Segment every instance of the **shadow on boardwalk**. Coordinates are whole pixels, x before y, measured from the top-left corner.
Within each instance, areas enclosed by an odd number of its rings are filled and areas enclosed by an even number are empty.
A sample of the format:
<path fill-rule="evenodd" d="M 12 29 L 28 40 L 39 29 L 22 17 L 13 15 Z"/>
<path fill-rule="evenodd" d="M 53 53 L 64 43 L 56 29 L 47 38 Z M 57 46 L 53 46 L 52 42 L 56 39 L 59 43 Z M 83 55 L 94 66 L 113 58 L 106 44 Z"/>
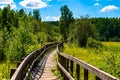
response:
<path fill-rule="evenodd" d="M 44 71 L 40 79 L 38 80 L 57 80 L 57 78 L 52 71 L 52 68 L 53 70 L 56 66 L 56 62 L 54 57 L 56 53 L 56 50 L 52 52 L 49 56 L 46 62 Z"/>

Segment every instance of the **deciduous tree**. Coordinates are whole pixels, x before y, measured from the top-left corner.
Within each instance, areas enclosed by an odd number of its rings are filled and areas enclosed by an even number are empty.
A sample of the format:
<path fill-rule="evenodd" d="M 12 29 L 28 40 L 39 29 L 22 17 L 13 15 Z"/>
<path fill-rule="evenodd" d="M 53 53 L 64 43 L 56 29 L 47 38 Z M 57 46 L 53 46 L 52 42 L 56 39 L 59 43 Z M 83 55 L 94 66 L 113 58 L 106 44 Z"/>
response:
<path fill-rule="evenodd" d="M 63 8 L 62 6 L 60 10 L 61 12 L 60 23 L 60 27 L 61 33 L 63 36 L 64 40 L 67 40 L 69 31 L 69 28 L 72 22 L 74 21 L 73 14 L 69 9 L 66 4 L 65 6 L 64 4 Z"/>

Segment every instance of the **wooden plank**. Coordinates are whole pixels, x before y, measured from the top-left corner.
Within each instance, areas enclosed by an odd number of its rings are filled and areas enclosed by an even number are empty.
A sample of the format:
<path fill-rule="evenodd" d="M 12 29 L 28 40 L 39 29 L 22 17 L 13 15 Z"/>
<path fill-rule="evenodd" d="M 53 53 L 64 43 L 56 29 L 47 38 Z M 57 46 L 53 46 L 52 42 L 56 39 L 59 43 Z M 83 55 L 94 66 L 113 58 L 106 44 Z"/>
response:
<path fill-rule="evenodd" d="M 58 66 L 66 76 L 69 80 L 74 80 L 74 79 L 64 68 L 59 62 L 57 62 Z"/>
<path fill-rule="evenodd" d="M 83 61 L 71 56 L 61 53 L 58 54 L 66 58 L 75 62 L 81 66 L 88 70 L 103 80 L 120 80 L 115 77 L 97 68 Z"/>
<path fill-rule="evenodd" d="M 21 63 L 18 67 L 15 72 L 11 78 L 11 80 L 22 80 L 23 79 L 23 75 L 26 75 L 23 73 L 26 73 L 27 69 L 26 71 L 26 68 L 30 68 L 29 67 L 32 63 L 34 59 L 35 59 L 37 55 L 39 56 L 38 52 L 42 51 L 40 50 L 42 49 L 37 49 L 39 50 L 36 50 L 29 54 Z M 44 49 L 47 50 L 56 46 L 57 46 L 58 43 L 54 43 L 50 44 L 47 44 L 42 47 L 43 49 L 44 51 Z M 24 71 L 25 71 L 26 72 L 24 72 Z"/>

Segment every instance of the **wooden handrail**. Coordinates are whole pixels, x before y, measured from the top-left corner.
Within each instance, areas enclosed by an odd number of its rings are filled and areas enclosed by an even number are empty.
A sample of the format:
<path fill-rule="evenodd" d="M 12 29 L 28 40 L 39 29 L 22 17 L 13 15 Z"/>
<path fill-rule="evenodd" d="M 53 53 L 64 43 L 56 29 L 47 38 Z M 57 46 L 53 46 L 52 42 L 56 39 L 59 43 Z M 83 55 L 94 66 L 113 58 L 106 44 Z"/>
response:
<path fill-rule="evenodd" d="M 117 78 L 99 69 L 83 61 L 69 55 L 67 55 L 58 51 L 58 62 L 60 65 L 61 63 L 63 67 L 66 68 L 70 68 L 71 70 L 68 70 L 68 72 L 73 73 L 73 71 L 70 71 L 73 70 L 73 66 L 74 66 L 73 62 L 77 64 L 76 67 L 76 69 L 79 69 L 75 71 L 79 71 L 76 73 L 80 73 L 79 70 L 80 72 L 80 67 L 81 65 L 84 69 L 84 80 L 88 80 L 88 71 L 93 72 L 91 73 L 95 74 L 96 78 L 96 80 L 119 80 Z M 76 74 L 77 78 L 78 76 L 77 80 L 80 80 L 79 75 L 81 74 Z M 67 67 L 66 67 L 67 65 L 71 65 Z M 68 61 L 69 60 L 69 62 L 65 62 Z M 68 75 L 66 74 L 65 74 L 66 76 Z M 74 76 L 72 74 L 70 75 Z M 71 64 L 72 62 L 72 66 Z M 63 60 L 65 61 L 62 61 Z"/>
<path fill-rule="evenodd" d="M 43 47 L 39 49 L 34 51 L 27 56 L 20 64 L 14 73 L 11 78 L 11 80 L 23 80 L 27 72 L 27 71 L 31 71 L 27 69 L 30 69 L 28 68 L 32 69 L 30 68 L 31 66 L 29 65 L 33 65 L 32 66 L 33 67 L 36 60 L 37 59 L 39 58 L 37 57 L 41 55 L 41 57 L 44 53 L 45 52 L 51 48 L 54 47 L 58 46 L 56 45 L 60 43 L 55 42 L 57 43 L 47 44 L 43 46 Z M 42 52 L 43 52 L 43 53 L 42 54 Z M 28 74 L 27 73 L 27 75 L 28 75 Z"/>
<path fill-rule="evenodd" d="M 69 80 L 74 80 L 74 78 L 70 75 L 69 71 L 68 73 L 66 69 L 64 69 L 64 68 L 59 62 L 57 63 L 59 67 L 64 73 L 65 75 L 66 73 L 66 77 L 67 76 Z"/>

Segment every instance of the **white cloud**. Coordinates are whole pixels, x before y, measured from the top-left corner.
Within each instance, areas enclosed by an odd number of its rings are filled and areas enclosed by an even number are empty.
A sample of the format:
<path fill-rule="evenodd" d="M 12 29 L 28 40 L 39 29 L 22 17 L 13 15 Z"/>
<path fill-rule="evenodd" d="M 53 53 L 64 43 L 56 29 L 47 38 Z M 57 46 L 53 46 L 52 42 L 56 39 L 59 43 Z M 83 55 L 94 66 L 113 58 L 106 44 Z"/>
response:
<path fill-rule="evenodd" d="M 14 3 L 13 0 L 0 0 L 0 4 L 9 4 Z"/>
<path fill-rule="evenodd" d="M 51 0 L 44 0 L 42 1 L 49 2 L 53 0 Z"/>
<path fill-rule="evenodd" d="M 18 3 L 20 4 L 20 5 L 26 8 L 38 9 L 41 8 L 47 7 L 47 4 L 41 0 L 24 0 Z"/>
<path fill-rule="evenodd" d="M 99 2 L 99 0 L 95 0 L 98 2 Z"/>
<path fill-rule="evenodd" d="M 10 4 L 11 9 L 13 9 L 17 8 L 16 4 L 15 3 L 11 3 L 13 4 Z"/>
<path fill-rule="evenodd" d="M 56 16 L 47 16 L 46 19 L 48 21 L 55 21 L 59 20 L 60 16 L 54 17 Z"/>
<path fill-rule="evenodd" d="M 94 6 L 99 6 L 100 4 L 99 3 L 95 3 Z"/>
<path fill-rule="evenodd" d="M 102 12 L 108 12 L 113 10 L 117 10 L 119 8 L 113 5 L 109 5 L 107 6 L 106 6 L 99 11 Z"/>
<path fill-rule="evenodd" d="M 12 3 L 14 4 L 9 4 L 11 9 L 16 9 L 16 7 L 17 9 L 16 4 Z M 1 5 L 0 8 L 2 9 L 7 6 L 9 5 L 4 4 L 6 5 Z"/>
<path fill-rule="evenodd" d="M 2 9 L 7 5 L 1 5 L 0 8 Z"/>
<path fill-rule="evenodd" d="M 2 8 L 2 9 L 7 6 L 10 5 L 11 7 L 11 9 L 15 9 L 16 7 L 16 5 L 14 1 L 12 0 L 0 0 L 0 8 Z"/>

